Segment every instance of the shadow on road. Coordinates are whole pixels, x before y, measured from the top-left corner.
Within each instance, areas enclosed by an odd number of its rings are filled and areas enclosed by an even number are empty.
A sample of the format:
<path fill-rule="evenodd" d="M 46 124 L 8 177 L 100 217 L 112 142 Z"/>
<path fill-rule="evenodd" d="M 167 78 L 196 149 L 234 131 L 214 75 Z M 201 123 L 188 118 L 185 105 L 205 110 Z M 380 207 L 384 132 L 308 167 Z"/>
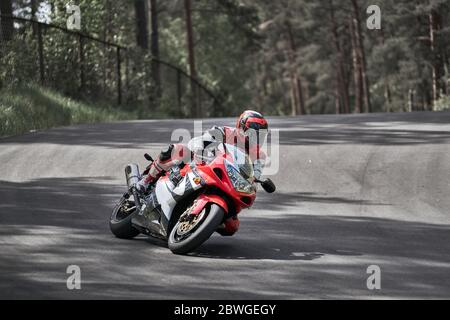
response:
<path fill-rule="evenodd" d="M 352 199 L 344 197 L 330 196 L 312 192 L 281 192 L 277 191 L 273 196 L 266 196 L 262 193 L 257 199 L 254 209 L 281 210 L 287 206 L 299 206 L 303 203 L 307 202 L 310 203 L 333 204 L 362 205 L 386 206 L 390 206 L 391 204 L 372 201 L 365 199 Z M 276 201 L 273 201 L 275 197 Z"/>
<path fill-rule="evenodd" d="M 266 244 L 260 243 L 271 239 L 269 234 L 267 238 L 260 241 L 252 241 L 243 245 L 237 240 L 232 240 L 228 243 L 206 243 L 195 252 L 188 255 L 201 258 L 241 260 L 271 260 L 284 261 L 295 260 L 310 261 L 322 258 L 326 255 L 359 256 L 363 254 L 355 252 L 336 250 L 328 250 L 324 248 L 321 252 L 314 252 L 304 246 L 295 245 L 293 246 L 288 244 L 286 247 L 280 248 L 268 248 Z M 286 243 L 278 243 L 282 244 L 286 245 Z"/>
<path fill-rule="evenodd" d="M 450 112 L 416 112 L 412 113 L 388 114 L 367 114 L 338 116 L 334 115 L 287 118 L 280 117 L 270 118 L 271 129 L 282 129 L 280 136 L 280 144 L 285 145 L 355 144 L 376 145 L 392 145 L 441 144 L 450 142 L 450 129 L 442 126 L 450 125 Z M 26 135 L 4 138 L 0 140 L 1 144 L 14 143 L 46 143 L 66 145 L 96 146 L 114 148 L 139 148 L 150 143 L 168 143 L 174 129 L 186 129 L 193 133 L 194 127 L 192 120 L 167 121 L 163 120 L 141 120 L 128 122 L 108 123 L 58 128 Z M 231 118 L 202 120 L 203 130 L 207 129 L 215 125 L 234 125 L 235 120 Z M 138 134 L 132 135 L 132 131 Z M 439 128 L 434 131 L 433 127 Z"/>
<path fill-rule="evenodd" d="M 367 264 L 380 264 L 384 272 L 385 294 L 412 297 L 431 296 L 448 298 L 450 294 L 450 225 L 439 225 L 397 220 L 349 216 L 318 216 L 289 213 L 283 214 L 281 206 L 276 213 L 258 217 L 252 216 L 242 217 L 241 231 L 234 237 L 228 238 L 215 235 L 194 253 L 188 256 L 177 256 L 170 253 L 163 243 L 141 237 L 130 241 L 116 239 L 110 234 L 107 222 L 112 205 L 121 192 L 121 188 L 95 179 L 67 179 L 43 179 L 22 183 L 0 182 L 0 297 L 59 297 L 68 293 L 65 287 L 65 268 L 70 264 L 80 264 L 86 272 L 85 290 L 80 295 L 99 298 L 136 297 L 158 298 L 157 290 L 164 290 L 164 298 L 179 298 L 188 294 L 198 294 L 202 287 L 210 288 L 198 298 L 242 298 L 297 297 L 301 283 L 308 281 L 308 292 L 314 292 L 320 288 L 337 296 L 354 295 L 354 283 L 363 283 Z M 306 197 L 308 201 L 317 201 L 323 205 L 332 206 L 343 199 L 336 197 L 322 199 L 313 195 L 300 193 L 287 195 L 293 199 L 285 202 L 288 206 Z M 235 281 L 241 279 L 230 288 L 229 281 Z"/>
<path fill-rule="evenodd" d="M 427 112 L 415 112 L 415 113 L 355 115 L 349 116 L 340 116 L 310 117 L 297 119 L 283 119 L 281 128 L 280 141 L 282 145 L 310 145 L 333 144 L 391 145 L 443 144 L 450 142 L 450 112 L 431 113 Z M 277 119 L 274 120 L 276 127 Z"/>
<path fill-rule="evenodd" d="M 94 146 L 112 148 L 141 148 L 146 145 L 153 143 L 170 143 L 171 135 L 173 130 L 180 129 L 188 130 L 193 134 L 194 128 L 194 124 L 193 120 L 179 120 L 175 121 L 163 120 L 140 120 L 136 121 L 128 121 L 112 123 L 105 123 L 81 125 L 57 128 L 34 133 L 10 137 L 0 139 L 0 143 L 4 144 L 13 143 L 25 144 L 40 143 L 45 143 L 65 145 L 71 145 Z M 209 129 L 214 125 L 232 125 L 235 123 L 230 119 L 226 119 L 214 120 L 208 119 L 203 121 L 203 130 Z"/>
<path fill-rule="evenodd" d="M 280 135 L 280 143 L 283 145 L 309 145 L 332 144 L 352 144 L 375 145 L 406 145 L 429 144 L 447 144 L 450 140 L 450 131 L 411 130 L 377 129 L 357 128 L 325 129 L 321 127 L 313 128 L 310 126 L 302 130 L 296 131 L 295 130 L 283 131 Z"/>

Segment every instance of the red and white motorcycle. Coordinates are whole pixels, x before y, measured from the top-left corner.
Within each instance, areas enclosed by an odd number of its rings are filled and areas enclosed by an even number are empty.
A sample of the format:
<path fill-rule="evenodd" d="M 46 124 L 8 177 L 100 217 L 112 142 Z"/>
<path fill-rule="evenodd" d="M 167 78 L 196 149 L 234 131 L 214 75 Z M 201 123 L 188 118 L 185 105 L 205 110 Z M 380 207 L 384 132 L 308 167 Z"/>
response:
<path fill-rule="evenodd" d="M 110 220 L 110 229 L 116 237 L 130 239 L 141 233 L 166 240 L 171 251 L 177 254 L 185 254 L 193 251 L 208 239 L 215 231 L 219 231 L 225 221 L 240 213 L 243 208 L 248 208 L 252 206 L 256 197 L 256 183 L 260 183 L 265 190 L 270 193 L 275 192 L 275 186 L 269 178 L 264 181 L 255 179 L 252 165 L 248 156 L 241 149 L 229 144 L 221 143 L 218 147 L 214 157 L 210 157 L 173 167 L 144 195 L 139 193 L 134 187 L 141 177 L 137 164 L 130 164 L 126 166 L 125 171 L 128 190 L 113 210 Z M 146 154 L 146 159 L 152 161 L 151 157 Z"/>

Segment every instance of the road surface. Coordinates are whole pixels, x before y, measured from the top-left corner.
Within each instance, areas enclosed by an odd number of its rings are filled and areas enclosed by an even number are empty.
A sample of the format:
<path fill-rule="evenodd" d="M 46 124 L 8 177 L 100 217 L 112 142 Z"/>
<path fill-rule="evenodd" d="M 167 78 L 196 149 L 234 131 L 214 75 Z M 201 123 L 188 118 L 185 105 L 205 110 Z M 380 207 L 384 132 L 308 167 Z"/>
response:
<path fill-rule="evenodd" d="M 241 229 L 235 237 L 224 238 L 216 234 L 191 256 L 178 256 L 171 253 L 164 242 L 141 237 L 134 240 L 118 240 L 109 232 L 108 221 L 111 208 L 124 189 L 124 165 L 130 161 L 145 165 L 144 151 L 154 154 L 170 140 L 172 131 L 178 127 L 193 131 L 192 120 L 122 122 L 61 128 L 0 139 L 0 298 L 25 299 L 46 298 L 87 299 L 119 298 L 156 299 L 217 299 L 404 298 L 450 298 L 450 112 L 442 113 L 379 114 L 342 116 L 312 116 L 270 119 L 271 127 L 280 130 L 280 172 L 272 177 L 278 188 L 275 194 L 259 193 L 255 206 L 241 214 Z M 81 269 L 81 290 L 68 290 L 66 285 L 68 265 L 78 265 Z M 367 267 L 377 265 L 381 271 L 381 290 L 367 290 Z M 216 124 L 233 124 L 235 119 L 210 119 L 203 122 L 204 129 Z"/>

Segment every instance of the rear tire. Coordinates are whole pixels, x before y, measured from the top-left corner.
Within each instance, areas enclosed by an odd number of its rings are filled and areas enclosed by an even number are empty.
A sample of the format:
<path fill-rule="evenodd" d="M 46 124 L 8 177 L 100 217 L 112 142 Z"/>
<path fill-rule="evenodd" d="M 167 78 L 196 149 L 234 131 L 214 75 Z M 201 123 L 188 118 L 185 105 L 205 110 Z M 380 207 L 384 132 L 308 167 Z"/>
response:
<path fill-rule="evenodd" d="M 111 232 L 118 238 L 125 239 L 131 239 L 135 237 L 141 233 L 137 229 L 133 227 L 131 220 L 139 211 L 135 210 L 131 213 L 125 217 L 120 217 L 120 211 L 122 207 L 123 202 L 119 202 L 113 210 L 111 216 L 109 224 Z"/>
<path fill-rule="evenodd" d="M 209 239 L 212 234 L 216 231 L 218 227 L 222 222 L 225 213 L 223 209 L 219 206 L 215 204 L 211 204 L 206 216 L 201 223 L 187 238 L 177 242 L 174 238 L 178 228 L 179 222 L 177 222 L 170 232 L 168 240 L 168 246 L 171 251 L 176 254 L 186 254 L 193 251 Z M 204 208 L 207 210 L 209 208 Z"/>

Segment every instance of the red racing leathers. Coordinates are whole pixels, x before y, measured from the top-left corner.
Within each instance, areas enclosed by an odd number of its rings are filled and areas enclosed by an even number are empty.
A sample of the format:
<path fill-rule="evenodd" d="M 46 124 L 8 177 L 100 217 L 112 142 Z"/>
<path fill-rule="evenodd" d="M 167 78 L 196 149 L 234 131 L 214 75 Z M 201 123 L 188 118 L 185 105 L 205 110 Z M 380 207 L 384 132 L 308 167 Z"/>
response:
<path fill-rule="evenodd" d="M 214 149 L 215 145 L 222 142 L 229 144 L 235 145 L 246 152 L 253 164 L 254 174 L 256 179 L 260 178 L 266 159 L 265 153 L 260 149 L 259 138 L 257 135 L 244 135 L 239 129 L 225 126 L 226 127 L 214 127 L 208 130 L 199 138 L 195 138 L 190 141 L 195 143 L 189 143 L 188 146 L 181 144 L 172 144 L 161 150 L 161 152 L 154 162 L 152 163 L 147 176 L 143 178 L 139 184 L 146 188 L 150 183 L 154 183 L 167 171 L 174 165 L 178 165 L 182 162 L 187 163 L 193 159 L 196 160 L 196 155 Z M 233 234 L 239 229 L 239 218 L 235 216 L 227 220 L 217 231 L 224 236 Z"/>

